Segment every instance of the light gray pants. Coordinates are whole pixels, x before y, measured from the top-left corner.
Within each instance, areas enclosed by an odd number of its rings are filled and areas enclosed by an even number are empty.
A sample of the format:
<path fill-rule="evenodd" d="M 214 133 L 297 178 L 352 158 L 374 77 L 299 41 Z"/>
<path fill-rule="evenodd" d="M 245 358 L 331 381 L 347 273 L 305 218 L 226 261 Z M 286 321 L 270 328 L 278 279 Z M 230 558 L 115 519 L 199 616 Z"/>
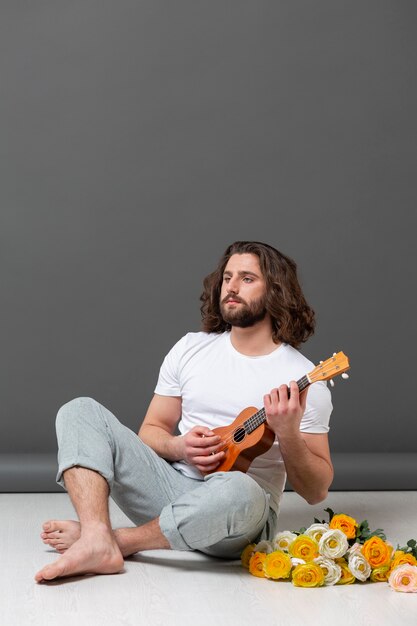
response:
<path fill-rule="evenodd" d="M 132 431 L 120 423 L 114 415 L 103 406 L 91 398 L 76 398 L 63 406 L 58 413 L 56 423 L 59 450 L 58 455 L 59 470 L 56 481 L 65 488 L 63 472 L 71 467 L 80 466 L 97 471 L 105 478 L 109 486 L 111 497 L 135 525 L 139 526 L 158 517 L 161 530 L 174 550 L 197 550 L 213 556 L 228 558 L 238 558 L 246 545 L 269 537 L 275 533 L 277 520 L 275 512 L 269 508 L 269 495 L 252 478 L 241 472 L 221 472 L 210 474 L 200 481 L 186 477 L 168 462 L 161 458 Z"/>

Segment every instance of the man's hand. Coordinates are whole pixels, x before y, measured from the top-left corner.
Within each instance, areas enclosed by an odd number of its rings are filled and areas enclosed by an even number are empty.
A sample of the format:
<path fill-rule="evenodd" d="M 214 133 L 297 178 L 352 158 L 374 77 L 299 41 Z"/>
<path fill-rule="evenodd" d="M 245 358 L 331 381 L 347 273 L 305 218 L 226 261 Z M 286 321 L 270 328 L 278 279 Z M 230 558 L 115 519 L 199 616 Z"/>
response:
<path fill-rule="evenodd" d="M 290 397 L 288 397 L 288 387 L 283 385 L 264 396 L 264 402 L 268 425 L 275 433 L 278 439 L 289 482 L 295 491 L 301 495 L 310 504 L 316 504 L 324 500 L 327 496 L 328 490 L 333 478 L 333 469 L 330 456 L 327 433 L 314 434 L 300 432 L 300 426 L 301 420 L 306 408 L 307 389 L 300 393 L 296 381 L 291 381 L 290 386 Z"/>
<path fill-rule="evenodd" d="M 180 447 L 180 458 L 195 466 L 201 473 L 208 473 L 215 470 L 219 465 L 223 459 L 225 453 L 220 449 L 222 445 L 220 436 L 214 434 L 209 428 L 201 426 L 196 426 L 187 433 L 179 437 Z"/>
<path fill-rule="evenodd" d="M 264 403 L 268 426 L 274 431 L 278 438 L 282 437 L 286 437 L 299 434 L 301 420 L 306 408 L 306 401 L 308 388 L 300 394 L 298 386 L 295 381 L 291 381 L 290 386 L 290 397 L 288 397 L 288 389 L 287 385 L 282 385 L 278 388 L 273 389 L 270 393 L 264 396 Z"/>

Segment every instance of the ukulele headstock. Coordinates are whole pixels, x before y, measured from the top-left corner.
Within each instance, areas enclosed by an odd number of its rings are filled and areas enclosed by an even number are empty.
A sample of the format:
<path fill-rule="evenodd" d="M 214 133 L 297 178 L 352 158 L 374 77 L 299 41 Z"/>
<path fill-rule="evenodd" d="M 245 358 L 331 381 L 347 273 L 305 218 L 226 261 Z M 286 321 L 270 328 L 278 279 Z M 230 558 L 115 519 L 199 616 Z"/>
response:
<path fill-rule="evenodd" d="M 343 352 L 333 353 L 333 356 L 326 360 L 319 363 L 308 375 L 308 380 L 312 383 L 319 381 L 325 381 L 329 380 L 332 384 L 332 378 L 341 374 L 343 375 L 350 367 L 348 357 Z M 343 378 L 349 378 L 346 374 Z"/>

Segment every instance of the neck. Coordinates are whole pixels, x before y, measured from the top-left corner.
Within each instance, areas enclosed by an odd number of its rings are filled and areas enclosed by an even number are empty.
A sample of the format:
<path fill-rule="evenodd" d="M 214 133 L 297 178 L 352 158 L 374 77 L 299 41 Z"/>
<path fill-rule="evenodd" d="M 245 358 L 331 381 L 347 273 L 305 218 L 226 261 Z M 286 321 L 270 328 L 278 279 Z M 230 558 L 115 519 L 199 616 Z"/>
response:
<path fill-rule="evenodd" d="M 248 356 L 260 356 L 268 354 L 272 352 L 279 347 L 280 343 L 276 344 L 272 338 L 272 329 L 270 317 L 267 315 L 263 320 L 248 328 L 241 328 L 233 326 L 231 330 L 231 341 L 234 348 L 239 352 Z"/>

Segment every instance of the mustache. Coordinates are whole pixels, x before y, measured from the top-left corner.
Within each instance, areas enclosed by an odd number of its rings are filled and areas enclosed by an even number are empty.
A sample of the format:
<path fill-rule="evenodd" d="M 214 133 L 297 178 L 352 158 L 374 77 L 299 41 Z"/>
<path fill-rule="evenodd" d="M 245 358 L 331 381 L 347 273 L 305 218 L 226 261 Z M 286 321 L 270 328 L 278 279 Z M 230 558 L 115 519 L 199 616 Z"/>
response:
<path fill-rule="evenodd" d="M 222 300 L 222 304 L 224 304 L 230 301 L 234 301 L 240 303 L 246 304 L 245 301 L 236 295 L 237 296 L 228 295 Z"/>

